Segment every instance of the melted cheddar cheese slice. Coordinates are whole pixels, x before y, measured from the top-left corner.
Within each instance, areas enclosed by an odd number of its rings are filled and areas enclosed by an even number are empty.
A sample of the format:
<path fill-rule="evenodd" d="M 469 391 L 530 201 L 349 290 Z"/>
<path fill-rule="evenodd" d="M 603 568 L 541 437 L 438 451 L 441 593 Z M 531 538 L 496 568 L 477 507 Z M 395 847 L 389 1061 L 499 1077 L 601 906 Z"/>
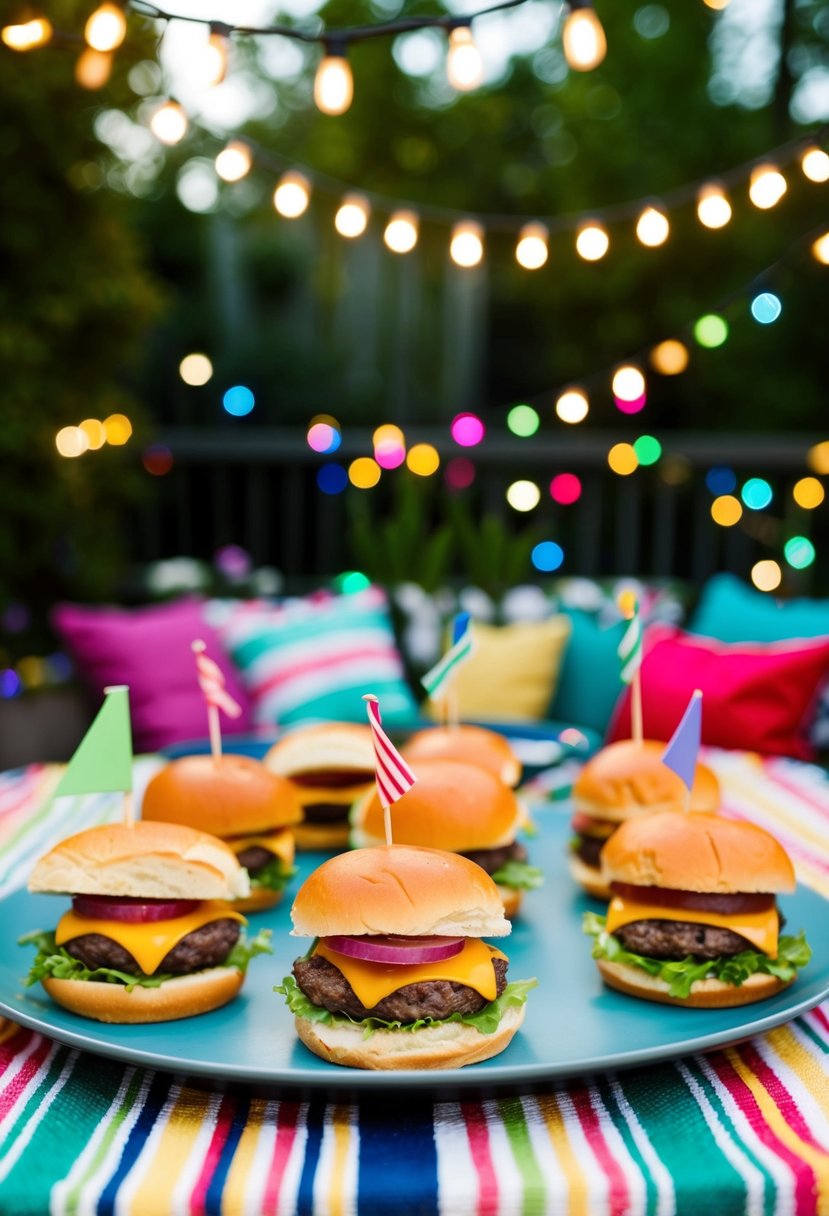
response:
<path fill-rule="evenodd" d="M 156 971 L 164 957 L 188 934 L 215 920 L 232 919 L 243 924 L 247 923 L 243 916 L 221 901 L 203 901 L 196 910 L 183 916 L 160 921 L 144 923 L 129 923 L 109 919 L 85 917 L 73 911 L 64 914 L 57 926 L 55 937 L 57 946 L 84 934 L 101 934 L 115 941 L 130 953 L 145 974 L 150 975 Z"/>
<path fill-rule="evenodd" d="M 685 908 L 667 907 L 613 896 L 608 909 L 606 927 L 610 933 L 623 926 L 639 920 L 653 919 L 697 923 L 727 929 L 744 937 L 758 950 L 773 958 L 777 958 L 778 948 L 779 918 L 775 906 L 761 912 L 724 915 L 712 912 Z"/>
<path fill-rule="evenodd" d="M 257 847 L 263 848 L 269 851 L 289 866 L 293 864 L 295 853 L 295 847 L 293 834 L 288 828 L 283 828 L 271 833 L 248 836 L 225 840 L 227 844 L 237 856 L 248 848 Z"/>
<path fill-rule="evenodd" d="M 321 941 L 314 951 L 314 956 L 321 956 L 338 968 L 349 982 L 356 996 L 368 1010 L 393 992 L 409 984 L 430 980 L 450 980 L 471 987 L 488 1001 L 495 1000 L 497 989 L 493 958 L 507 958 L 502 952 L 478 939 L 466 939 L 463 949 L 452 958 L 435 963 L 406 965 L 394 964 L 382 964 L 355 959 L 331 949 Z"/>

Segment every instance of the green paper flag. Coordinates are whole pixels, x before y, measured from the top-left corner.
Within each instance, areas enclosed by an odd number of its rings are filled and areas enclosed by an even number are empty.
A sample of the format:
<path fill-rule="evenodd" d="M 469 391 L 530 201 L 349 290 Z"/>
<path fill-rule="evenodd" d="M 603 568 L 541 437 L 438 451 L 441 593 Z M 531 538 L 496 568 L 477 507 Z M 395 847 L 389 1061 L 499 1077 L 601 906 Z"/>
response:
<path fill-rule="evenodd" d="M 119 791 L 126 792 L 132 790 L 132 747 L 129 705 L 129 690 L 127 686 L 115 686 L 104 689 L 105 699 L 96 717 L 70 760 L 53 796 Z"/>

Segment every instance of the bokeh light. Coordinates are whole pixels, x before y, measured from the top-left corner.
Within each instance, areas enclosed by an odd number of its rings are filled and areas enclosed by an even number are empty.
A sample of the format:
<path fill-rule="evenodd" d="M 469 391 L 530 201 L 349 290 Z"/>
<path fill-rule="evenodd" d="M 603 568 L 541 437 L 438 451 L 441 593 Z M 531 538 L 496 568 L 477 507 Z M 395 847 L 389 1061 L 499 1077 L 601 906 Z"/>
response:
<path fill-rule="evenodd" d="M 79 56 L 75 65 L 75 79 L 77 84 L 92 91 L 102 88 L 107 82 L 111 74 L 114 58 L 111 52 L 100 52 L 88 47 Z"/>
<path fill-rule="evenodd" d="M 717 230 L 728 224 L 732 215 L 732 208 L 724 190 L 719 186 L 713 183 L 709 183 L 700 189 L 697 202 L 697 213 L 700 223 L 708 229 Z"/>
<path fill-rule="evenodd" d="M 67 426 L 59 430 L 55 438 L 56 446 L 59 454 L 66 458 L 76 458 L 88 450 L 88 438 L 79 426 Z"/>
<path fill-rule="evenodd" d="M 683 455 L 675 453 L 666 456 L 659 464 L 659 477 L 666 485 L 675 486 L 683 485 L 691 479 L 694 473 L 692 463 Z"/>
<path fill-rule="evenodd" d="M 617 401 L 634 402 L 641 398 L 645 393 L 645 379 L 640 369 L 634 365 L 624 365 L 615 371 L 612 381 L 612 392 Z"/>
<path fill-rule="evenodd" d="M 560 568 L 564 560 L 564 551 L 558 543 L 551 541 L 544 541 L 535 545 L 531 553 L 531 559 L 534 567 L 541 572 L 549 573 Z"/>
<path fill-rule="evenodd" d="M 528 223 L 521 228 L 515 252 L 516 261 L 525 269 L 534 270 L 541 268 L 548 261 L 548 229 L 540 223 Z"/>
<path fill-rule="evenodd" d="M 749 190 L 749 197 L 752 203 L 759 209 L 770 209 L 778 203 L 787 190 L 787 183 L 785 178 L 775 165 L 763 164 L 754 167 L 751 172 Z"/>
<path fill-rule="evenodd" d="M 716 314 L 706 314 L 698 319 L 694 326 L 694 337 L 699 345 L 712 350 L 722 345 L 727 340 L 729 331 L 728 325 L 724 318 Z"/>
<path fill-rule="evenodd" d="M 580 479 L 574 474 L 566 472 L 555 475 L 552 479 L 549 486 L 550 497 L 557 503 L 561 505 L 569 505 L 575 503 L 580 498 L 582 491 L 582 484 Z"/>
<path fill-rule="evenodd" d="M 614 445 L 608 453 L 608 464 L 611 470 L 619 475 L 624 476 L 632 474 L 638 467 L 639 461 L 633 446 L 628 443 L 622 442 Z"/>
<path fill-rule="evenodd" d="M 392 214 L 384 231 L 384 242 L 391 251 L 400 254 L 408 253 L 416 246 L 418 238 L 418 218 L 414 212 L 401 210 Z"/>
<path fill-rule="evenodd" d="M 754 297 L 750 306 L 751 314 L 759 324 L 770 324 L 774 322 L 780 317 L 782 310 L 782 304 L 778 296 L 769 292 L 763 292 Z"/>
<path fill-rule="evenodd" d="M 181 105 L 173 101 L 166 101 L 153 114 L 149 123 L 151 131 L 160 142 L 169 146 L 179 143 L 187 133 L 188 125 L 187 115 Z"/>
<path fill-rule="evenodd" d="M 341 446 L 341 434 L 336 424 L 332 421 L 312 420 L 308 428 L 306 439 L 309 446 L 312 450 L 321 454 L 331 454 Z"/>
<path fill-rule="evenodd" d="M 274 192 L 273 199 L 273 204 L 277 212 L 285 218 L 293 219 L 302 216 L 306 211 L 310 201 L 310 183 L 304 175 L 290 170 L 282 176 Z"/>
<path fill-rule="evenodd" d="M 406 463 L 409 470 L 414 474 L 420 476 L 430 476 L 438 470 L 440 463 L 439 453 L 433 445 L 426 443 L 412 445 L 406 456 Z"/>
<path fill-rule="evenodd" d="M 715 496 L 732 494 L 737 484 L 737 478 L 734 470 L 726 466 L 712 466 L 705 475 L 706 486 L 710 493 Z"/>
<path fill-rule="evenodd" d="M 182 380 L 189 386 L 198 387 L 208 383 L 213 374 L 213 366 L 209 357 L 202 353 L 193 353 L 185 356 L 181 361 L 179 367 L 179 373 Z"/>
<path fill-rule="evenodd" d="M 681 341 L 669 339 L 660 343 L 651 350 L 649 358 L 651 365 L 656 372 L 663 375 L 678 375 L 685 371 L 689 362 L 689 353 L 687 348 Z"/>
<path fill-rule="evenodd" d="M 823 234 L 814 241 L 811 247 L 812 254 L 818 262 L 824 265 L 829 265 L 829 232 Z"/>
<path fill-rule="evenodd" d="M 540 424 L 539 414 L 532 406 L 525 404 L 519 404 L 512 407 L 508 412 L 506 421 L 508 429 L 518 437 L 529 437 L 536 433 Z"/>
<path fill-rule="evenodd" d="M 750 478 L 743 485 L 740 495 L 745 506 L 752 510 L 762 510 L 771 504 L 773 497 L 772 486 L 764 478 Z"/>
<path fill-rule="evenodd" d="M 123 446 L 128 442 L 133 432 L 132 424 L 124 414 L 116 413 L 107 417 L 104 421 L 107 442 L 113 446 Z"/>
<path fill-rule="evenodd" d="M 470 413 L 463 413 L 456 416 L 452 421 L 450 429 L 452 437 L 457 444 L 466 447 L 475 446 L 481 442 L 485 435 L 485 425 L 479 417 Z"/>
<path fill-rule="evenodd" d="M 637 438 L 633 444 L 634 451 L 640 465 L 647 467 L 656 464 L 662 456 L 662 444 L 653 436 L 646 434 Z"/>
<path fill-rule="evenodd" d="M 53 28 L 49 20 L 44 17 L 34 17 L 26 21 L 4 26 L 0 35 L 4 44 L 13 50 L 20 52 L 36 49 L 46 44 L 52 36 Z"/>
<path fill-rule="evenodd" d="M 768 592 L 775 590 L 780 584 L 782 580 L 782 572 L 778 563 L 770 559 L 765 559 L 756 563 L 751 570 L 751 581 L 758 590 Z"/>
<path fill-rule="evenodd" d="M 453 227 L 451 234 L 449 251 L 452 261 L 461 268 L 471 268 L 478 265 L 481 261 L 483 256 L 483 230 L 481 224 L 472 220 L 458 221 Z"/>
<path fill-rule="evenodd" d="M 801 159 L 801 169 L 808 180 L 817 183 L 824 183 L 829 181 L 829 155 L 822 149 L 814 145 L 804 150 Z"/>
<path fill-rule="evenodd" d="M 375 428 L 372 437 L 372 444 L 375 448 L 381 446 L 392 444 L 398 446 L 405 446 L 405 438 L 404 433 L 400 427 L 395 424 L 382 424 Z"/>
<path fill-rule="evenodd" d="M 172 470 L 174 462 L 172 452 L 167 445 L 156 443 L 148 446 L 142 454 L 142 464 L 147 473 L 153 476 L 164 476 Z"/>
<path fill-rule="evenodd" d="M 252 157 L 250 147 L 242 140 L 232 140 L 218 154 L 215 159 L 215 169 L 218 176 L 227 183 L 234 183 L 245 177 L 252 167 Z"/>
<path fill-rule="evenodd" d="M 400 467 L 406 459 L 406 448 L 389 440 L 375 446 L 374 457 L 381 468 L 390 470 Z"/>
<path fill-rule="evenodd" d="M 80 423 L 80 430 L 83 431 L 87 439 L 87 445 L 89 450 L 99 450 L 106 442 L 106 431 L 102 422 L 97 419 L 86 419 Z"/>
<path fill-rule="evenodd" d="M 630 415 L 638 413 L 645 407 L 647 400 L 645 394 L 634 400 L 625 400 L 618 398 L 614 398 L 614 402 L 617 409 L 624 414 Z"/>
<path fill-rule="evenodd" d="M 731 494 L 722 494 L 714 499 L 711 505 L 711 516 L 714 522 L 723 527 L 731 527 L 738 523 L 742 517 L 743 509 L 739 500 Z"/>
<path fill-rule="evenodd" d="M 829 474 L 829 441 L 822 441 L 811 448 L 807 455 L 807 462 L 812 471 L 819 475 L 825 475 Z"/>
<path fill-rule="evenodd" d="M 506 491 L 506 500 L 513 509 L 520 512 L 527 512 L 534 509 L 540 501 L 541 493 L 539 486 L 534 482 L 524 479 L 513 482 Z"/>
<path fill-rule="evenodd" d="M 375 486 L 380 481 L 381 469 L 378 463 L 370 457 L 358 457 L 350 463 L 348 470 L 348 476 L 352 485 L 359 489 L 369 489 Z"/>
<path fill-rule="evenodd" d="M 223 407 L 228 414 L 237 417 L 242 417 L 251 413 L 255 404 L 255 398 L 253 392 L 245 385 L 234 385 L 224 393 L 222 401 Z"/>
<path fill-rule="evenodd" d="M 334 223 L 338 233 L 348 239 L 356 239 L 366 231 L 370 210 L 370 206 L 367 198 L 361 194 L 352 192 L 345 195 L 336 213 Z"/>
<path fill-rule="evenodd" d="M 579 228 L 576 239 L 576 250 L 583 259 L 589 261 L 598 261 L 607 253 L 609 246 L 609 237 L 603 226 L 595 222 L 591 222 Z"/>
<path fill-rule="evenodd" d="M 101 52 L 110 52 L 120 46 L 126 34 L 127 25 L 123 8 L 107 0 L 88 17 L 84 31 L 85 40 L 92 49 Z"/>
<path fill-rule="evenodd" d="M 445 483 L 450 490 L 456 491 L 465 489 L 472 485 L 476 476 L 476 471 L 474 463 L 466 457 L 455 457 L 449 461 L 445 467 L 444 476 Z"/>
<path fill-rule="evenodd" d="M 810 540 L 803 536 L 798 535 L 790 538 L 785 542 L 784 549 L 785 558 L 789 565 L 798 570 L 807 568 L 814 562 L 816 554 L 814 546 Z"/>
<path fill-rule="evenodd" d="M 825 491 L 822 483 L 813 477 L 804 477 L 797 481 L 792 492 L 795 503 L 802 508 L 808 510 L 817 508 L 824 501 Z"/>
<path fill-rule="evenodd" d="M 639 217 L 636 226 L 636 235 L 641 244 L 647 247 L 658 247 L 665 243 L 670 233 L 670 225 L 667 216 L 661 211 L 653 207 L 646 207 Z"/>
<path fill-rule="evenodd" d="M 339 575 L 334 580 L 335 588 L 343 594 L 355 594 L 365 590 L 371 586 L 371 580 L 363 573 L 359 571 L 346 571 Z"/>
<path fill-rule="evenodd" d="M 555 411 L 560 420 L 569 424 L 577 424 L 585 419 L 589 411 L 589 404 L 587 396 L 578 389 L 570 389 L 562 393 L 558 398 L 555 405 Z"/>
<path fill-rule="evenodd" d="M 318 487 L 324 494 L 335 495 L 344 491 L 347 487 L 349 478 L 346 469 L 340 464 L 336 462 L 328 462 L 320 467 L 317 471 L 316 478 Z"/>
<path fill-rule="evenodd" d="M 240 545 L 234 544 L 228 544 L 219 548 L 213 555 L 213 564 L 216 570 L 231 582 L 240 582 L 250 574 L 253 567 L 253 563 L 250 553 Z"/>

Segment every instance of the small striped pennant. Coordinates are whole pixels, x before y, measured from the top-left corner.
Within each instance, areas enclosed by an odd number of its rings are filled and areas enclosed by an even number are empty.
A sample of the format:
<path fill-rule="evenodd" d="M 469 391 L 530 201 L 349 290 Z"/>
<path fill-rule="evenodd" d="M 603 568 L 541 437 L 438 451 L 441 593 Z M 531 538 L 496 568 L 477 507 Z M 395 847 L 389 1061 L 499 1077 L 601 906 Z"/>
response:
<path fill-rule="evenodd" d="M 421 682 L 430 698 L 435 699 L 440 697 L 455 671 L 474 653 L 474 643 L 470 613 L 460 613 L 455 618 L 453 625 L 453 644 L 439 662 L 422 677 Z"/>
<path fill-rule="evenodd" d="M 372 731 L 375 755 L 375 775 L 378 794 L 382 806 L 385 811 L 414 785 L 416 777 L 383 730 L 378 699 L 372 694 L 366 694 L 363 698 L 366 703 L 369 721 Z"/>
<path fill-rule="evenodd" d="M 626 630 L 619 644 L 617 653 L 622 665 L 620 674 L 623 683 L 630 684 L 642 664 L 642 631 L 638 605 L 634 600 L 633 613 Z"/>
<path fill-rule="evenodd" d="M 206 653 L 206 644 L 201 640 L 196 640 L 190 645 L 195 656 L 198 682 L 208 708 L 219 709 L 231 718 L 238 718 L 242 711 L 241 707 L 225 689 L 225 677 L 219 666 Z"/>

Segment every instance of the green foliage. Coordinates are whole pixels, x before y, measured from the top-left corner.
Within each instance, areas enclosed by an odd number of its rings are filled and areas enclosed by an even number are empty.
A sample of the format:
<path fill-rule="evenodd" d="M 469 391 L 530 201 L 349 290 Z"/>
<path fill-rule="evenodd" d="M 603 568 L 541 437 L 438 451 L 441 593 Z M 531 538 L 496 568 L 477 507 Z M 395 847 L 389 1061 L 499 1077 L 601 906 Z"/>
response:
<path fill-rule="evenodd" d="M 445 584 L 451 573 L 455 539 L 451 525 L 447 522 L 434 525 L 433 487 L 429 481 L 402 473 L 396 479 L 392 511 L 380 517 L 372 507 L 370 496 L 364 493 L 349 495 L 348 502 L 350 517 L 348 539 L 350 549 L 358 565 L 372 579 L 390 585 L 413 581 L 431 593 Z"/>
<path fill-rule="evenodd" d="M 497 599 L 512 586 L 525 580 L 532 573 L 531 556 L 532 548 L 545 536 L 542 525 L 529 525 L 517 532 L 513 531 L 508 522 L 501 516 L 491 513 L 476 519 L 474 507 L 466 497 L 452 496 L 447 503 L 448 517 L 455 531 L 460 558 L 459 565 L 463 579 L 484 590 Z"/>

